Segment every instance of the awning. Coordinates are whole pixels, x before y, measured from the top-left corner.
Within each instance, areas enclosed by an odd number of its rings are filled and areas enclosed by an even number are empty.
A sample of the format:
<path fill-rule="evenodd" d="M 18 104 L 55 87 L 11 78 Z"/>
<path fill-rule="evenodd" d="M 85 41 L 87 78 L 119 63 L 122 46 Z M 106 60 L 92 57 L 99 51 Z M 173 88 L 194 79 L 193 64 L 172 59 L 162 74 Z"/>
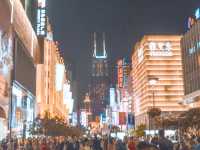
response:
<path fill-rule="evenodd" d="M 1 106 L 0 109 L 0 118 L 2 118 L 6 119 L 6 114 L 3 108 Z"/>

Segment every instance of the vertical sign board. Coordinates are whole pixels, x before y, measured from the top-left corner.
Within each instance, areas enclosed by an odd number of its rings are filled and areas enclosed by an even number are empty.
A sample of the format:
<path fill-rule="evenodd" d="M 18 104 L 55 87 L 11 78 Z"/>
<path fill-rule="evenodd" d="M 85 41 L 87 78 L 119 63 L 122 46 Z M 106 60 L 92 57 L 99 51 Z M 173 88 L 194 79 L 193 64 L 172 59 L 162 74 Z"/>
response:
<path fill-rule="evenodd" d="M 36 28 L 37 32 L 37 35 L 40 36 L 46 36 L 47 25 L 46 10 L 46 0 L 38 0 L 38 4 L 37 15 L 37 30 Z"/>
<path fill-rule="evenodd" d="M 126 113 L 124 112 L 119 112 L 119 125 L 125 125 L 126 123 Z"/>
<path fill-rule="evenodd" d="M 128 59 L 126 58 L 124 58 L 123 61 L 123 84 L 124 86 L 127 85 L 128 81 L 128 77 L 130 72 L 130 68 Z"/>
<path fill-rule="evenodd" d="M 117 63 L 118 71 L 117 76 L 118 74 L 118 87 L 121 88 L 123 87 L 123 60 L 120 59 Z"/>

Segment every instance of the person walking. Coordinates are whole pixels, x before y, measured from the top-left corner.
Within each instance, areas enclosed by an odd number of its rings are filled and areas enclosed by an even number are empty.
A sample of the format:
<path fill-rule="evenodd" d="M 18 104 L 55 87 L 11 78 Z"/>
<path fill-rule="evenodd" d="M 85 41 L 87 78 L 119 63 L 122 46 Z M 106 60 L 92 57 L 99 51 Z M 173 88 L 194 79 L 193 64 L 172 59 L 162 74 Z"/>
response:
<path fill-rule="evenodd" d="M 164 130 L 160 130 L 159 133 L 159 135 L 158 146 L 160 150 L 173 150 L 173 143 L 168 139 L 164 137 Z"/>
<path fill-rule="evenodd" d="M 131 137 L 128 142 L 128 149 L 131 150 L 136 150 L 136 147 L 133 137 Z"/>
<path fill-rule="evenodd" d="M 117 141 L 116 150 L 127 150 L 126 144 L 123 142 L 121 141 L 123 140 L 119 140 Z"/>
<path fill-rule="evenodd" d="M 200 150 L 200 137 L 197 138 L 197 143 L 194 147 L 194 150 Z"/>
<path fill-rule="evenodd" d="M 93 147 L 92 145 L 93 149 L 94 150 L 102 150 L 101 145 L 101 141 L 97 138 L 96 134 L 93 141 Z"/>
<path fill-rule="evenodd" d="M 40 150 L 48 150 L 48 147 L 45 139 L 44 138 L 40 146 Z"/>

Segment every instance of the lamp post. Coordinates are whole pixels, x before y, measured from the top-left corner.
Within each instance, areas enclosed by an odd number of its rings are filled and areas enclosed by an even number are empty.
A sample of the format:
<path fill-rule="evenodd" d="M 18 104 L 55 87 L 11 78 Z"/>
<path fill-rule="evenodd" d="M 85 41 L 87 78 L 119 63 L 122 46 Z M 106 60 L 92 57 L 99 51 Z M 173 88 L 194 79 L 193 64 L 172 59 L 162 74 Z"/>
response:
<path fill-rule="evenodd" d="M 155 106 L 155 92 L 154 88 L 159 79 L 156 77 L 149 77 L 148 80 L 150 87 L 151 85 L 152 91 L 152 96 L 153 104 L 152 102 L 153 106 L 152 108 L 156 107 Z M 149 132 L 150 130 L 150 114 L 149 116 Z"/>

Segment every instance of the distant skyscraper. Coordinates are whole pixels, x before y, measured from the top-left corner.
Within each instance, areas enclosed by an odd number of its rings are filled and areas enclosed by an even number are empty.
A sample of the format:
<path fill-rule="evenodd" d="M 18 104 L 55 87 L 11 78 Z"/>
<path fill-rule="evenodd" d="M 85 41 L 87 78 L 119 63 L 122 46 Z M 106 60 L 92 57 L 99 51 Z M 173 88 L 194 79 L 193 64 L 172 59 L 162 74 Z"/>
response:
<path fill-rule="evenodd" d="M 108 61 L 108 57 L 106 49 L 106 37 L 105 33 L 98 33 L 94 32 L 92 36 L 92 53 L 93 51 L 91 63 L 92 64 L 91 71 L 91 77 L 89 89 L 91 90 L 89 92 L 92 103 L 92 112 L 94 117 L 97 116 L 101 116 L 99 115 L 106 111 L 105 110 L 108 101 L 109 95 L 109 76 Z"/>

